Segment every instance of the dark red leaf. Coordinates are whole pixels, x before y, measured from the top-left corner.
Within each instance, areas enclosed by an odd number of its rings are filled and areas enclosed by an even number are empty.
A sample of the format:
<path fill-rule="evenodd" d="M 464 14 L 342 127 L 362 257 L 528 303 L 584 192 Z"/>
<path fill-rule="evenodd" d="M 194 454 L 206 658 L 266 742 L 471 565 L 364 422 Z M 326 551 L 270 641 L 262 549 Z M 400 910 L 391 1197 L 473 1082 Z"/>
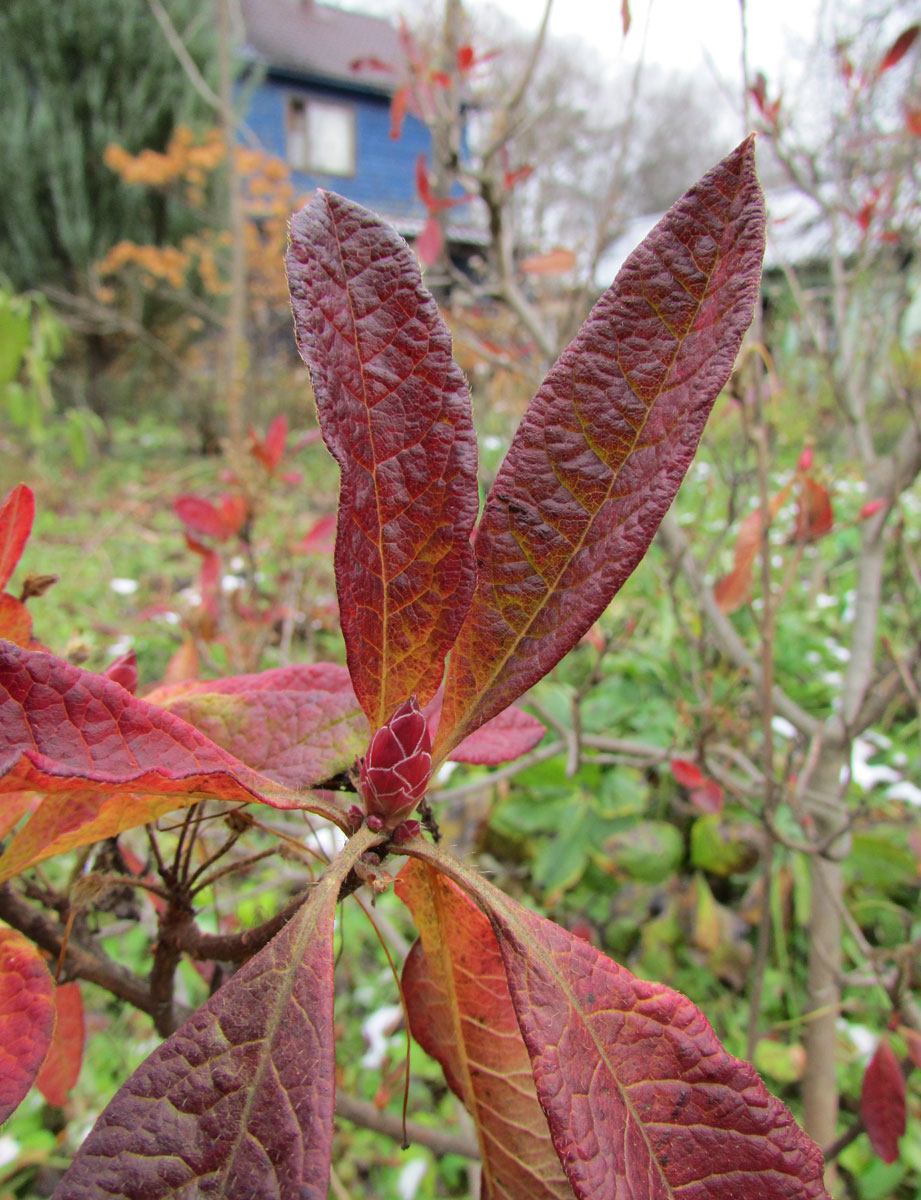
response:
<path fill-rule="evenodd" d="M 883 1038 L 868 1065 L 862 1082 L 860 1112 L 873 1149 L 887 1163 L 894 1163 L 899 1155 L 899 1140 L 906 1129 L 906 1083 L 899 1064 L 887 1038 Z"/>
<path fill-rule="evenodd" d="M 136 693 L 138 684 L 138 673 L 136 652 L 132 649 L 115 660 L 107 667 L 103 673 L 105 677 L 120 685 L 132 694 Z"/>
<path fill-rule="evenodd" d="M 102 1196 L 138 1200 L 212 1196 L 230 1200 L 327 1200 L 335 1083 L 333 1014 L 334 916 L 341 880 L 374 837 L 363 830 L 326 873 L 304 905 L 281 932 L 140 1066 L 103 1112 L 59 1186 L 57 1195 L 68 1200 L 98 1200 Z"/>
<path fill-rule="evenodd" d="M 475 539 L 478 588 L 450 658 L 443 714 L 434 756 L 440 762 L 453 746 L 545 675 L 591 626 L 644 555 L 690 463 L 714 399 L 726 381 L 754 309 L 764 245 L 764 205 L 755 173 L 753 139 L 748 139 L 685 195 L 632 255 L 543 384 L 525 416 L 488 497 Z"/>
<path fill-rule="evenodd" d="M 475 1124 L 483 1159 L 483 1194 L 503 1200 L 572 1200 L 572 1192 L 560 1167 L 536 1093 L 528 1053 L 520 1034 L 496 938 L 487 919 L 455 885 L 424 863 L 410 862 L 396 880 L 396 892 L 409 907 L 421 936 L 408 955 L 403 972 L 403 988 L 413 1036 L 443 1068 L 446 1081 L 468 1110 Z"/>
<path fill-rule="evenodd" d="M 30 488 L 24 484 L 19 484 L 8 493 L 0 507 L 0 590 L 5 588 L 19 560 L 30 533 L 34 518 L 35 508 L 34 496 Z"/>
<path fill-rule="evenodd" d="M 399 140 L 402 135 L 402 128 L 408 110 L 410 98 L 410 88 L 404 85 L 397 89 L 391 98 L 390 111 L 390 140 Z"/>
<path fill-rule="evenodd" d="M 697 766 L 692 761 L 681 759 L 673 759 L 670 763 L 670 768 L 673 776 L 680 785 L 686 788 L 698 788 L 703 785 L 704 777 Z"/>
<path fill-rule="evenodd" d="M 354 689 L 375 730 L 411 694 L 425 704 L 439 687 L 445 654 L 452 645 L 472 593 L 475 572 L 470 534 L 477 510 L 476 445 L 466 381 L 451 357 L 450 338 L 431 296 L 422 287 L 417 263 L 404 242 L 369 212 L 335 194 L 319 192 L 292 220 L 288 270 L 299 349 L 310 370 L 324 437 L 342 472 L 335 560 L 341 622 Z"/>
<path fill-rule="evenodd" d="M 61 1107 L 65 1104 L 69 1093 L 76 1083 L 81 1069 L 85 1035 L 82 997 L 79 984 L 75 981 L 56 987 L 54 991 L 56 1022 L 53 1037 L 47 1054 L 35 1080 L 35 1084 L 49 1104 Z"/>
<path fill-rule="evenodd" d="M 216 744 L 267 777 L 289 788 L 309 788 L 351 767 L 367 745 L 369 732 L 366 718 L 356 698 L 346 669 L 335 664 L 319 663 L 272 669 L 258 674 L 236 676 L 210 681 L 197 681 L 159 689 L 146 696 L 147 702 L 164 708 L 196 727 Z"/>
<path fill-rule="evenodd" d="M 0 1123 L 5 1122 L 29 1090 L 51 1043 L 55 1017 L 52 980 L 44 961 L 36 948 L 20 932 L 0 927 Z"/>
<path fill-rule="evenodd" d="M 897 64 L 908 53 L 921 31 L 921 25 L 914 24 L 904 29 L 889 48 L 880 62 L 876 72 L 877 77 Z"/>
<path fill-rule="evenodd" d="M 264 440 L 253 439 L 253 453 L 266 467 L 270 471 L 275 471 L 284 455 L 288 432 L 288 421 L 286 416 L 282 414 L 274 418 L 271 422 L 266 433 Z"/>

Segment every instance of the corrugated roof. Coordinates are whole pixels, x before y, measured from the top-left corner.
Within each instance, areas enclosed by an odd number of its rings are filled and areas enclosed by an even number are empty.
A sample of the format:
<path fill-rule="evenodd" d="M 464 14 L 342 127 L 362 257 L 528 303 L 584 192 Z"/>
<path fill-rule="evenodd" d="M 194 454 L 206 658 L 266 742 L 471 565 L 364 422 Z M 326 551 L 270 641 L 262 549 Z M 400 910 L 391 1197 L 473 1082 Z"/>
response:
<path fill-rule="evenodd" d="M 397 30 L 387 20 L 304 0 L 242 0 L 241 8 L 248 51 L 268 67 L 392 95 L 401 83 L 400 73 L 403 55 Z M 350 65 L 357 60 L 362 63 L 357 70 Z"/>

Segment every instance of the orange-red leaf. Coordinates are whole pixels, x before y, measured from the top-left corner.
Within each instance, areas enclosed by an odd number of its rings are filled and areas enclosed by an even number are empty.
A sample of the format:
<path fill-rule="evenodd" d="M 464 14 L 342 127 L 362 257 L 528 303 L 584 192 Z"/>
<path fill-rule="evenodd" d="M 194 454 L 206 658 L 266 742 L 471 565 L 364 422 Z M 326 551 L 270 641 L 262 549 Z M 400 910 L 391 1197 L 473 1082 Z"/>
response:
<path fill-rule="evenodd" d="M 264 672 L 208 681 L 194 681 L 155 690 L 146 697 L 147 702 L 162 707 L 189 723 L 242 762 L 288 788 L 309 788 L 350 767 L 368 744 L 368 722 L 357 701 L 346 669 L 336 664 L 315 663 L 273 669 Z"/>
<path fill-rule="evenodd" d="M 33 624 L 31 615 L 26 606 L 13 596 L 3 591 L 0 595 L 0 637 L 23 647 L 28 647 L 32 640 Z"/>
<path fill-rule="evenodd" d="M 669 212 L 630 258 L 542 385 L 520 425 L 485 505 L 476 535 L 477 585 L 474 598 L 450 658 L 435 760 L 442 760 L 454 745 L 545 675 L 591 626 L 644 555 L 690 463 L 714 399 L 727 380 L 756 299 L 764 241 L 764 206 L 755 172 L 753 140 L 749 139 L 699 182 Z"/>
<path fill-rule="evenodd" d="M 132 695 L 106 677 L 91 674 L 49 654 L 25 650 L 0 641 L 0 791 L 34 790 L 53 794 L 9 846 L 0 863 L 0 875 L 9 878 L 12 862 L 20 863 L 25 844 L 34 856 L 37 827 L 46 841 L 84 836 L 105 810 L 105 821 L 130 819 L 134 825 L 155 819 L 155 814 L 190 803 L 204 795 L 220 799 L 258 801 L 280 808 L 308 808 L 337 820 L 338 811 L 317 795 L 304 796 L 257 773 L 180 718 Z"/>
<path fill-rule="evenodd" d="M 54 991 L 56 1022 L 53 1037 L 47 1054 L 35 1080 L 35 1084 L 49 1104 L 61 1107 L 65 1104 L 69 1093 L 76 1083 L 81 1069 L 85 1035 L 82 997 L 79 984 L 75 981 L 56 987 Z"/>
<path fill-rule="evenodd" d="M 451 357 L 451 340 L 433 299 L 422 287 L 417 262 L 403 241 L 368 211 L 334 194 L 319 192 L 293 218 L 287 263 L 299 349 L 310 370 L 324 438 L 342 469 L 335 561 L 342 627 L 354 689 L 374 729 L 383 725 L 398 705 L 414 693 L 423 706 L 440 686 L 444 657 L 454 640 L 474 585 L 474 562 L 469 537 L 477 513 L 476 449 L 467 384 Z"/>
<path fill-rule="evenodd" d="M 733 570 L 718 581 L 714 588 L 714 594 L 720 611 L 729 614 L 745 604 L 750 597 L 752 571 L 761 543 L 762 517 L 761 510 L 757 509 L 745 517 L 740 524 L 734 554 Z M 789 494 L 791 485 L 789 484 L 769 500 L 770 520 L 774 518 Z"/>
<path fill-rule="evenodd" d="M 401 138 L 403 124 L 408 111 L 410 99 L 410 88 L 405 85 L 397 89 L 392 96 L 390 107 L 390 140 L 397 140 Z"/>
<path fill-rule="evenodd" d="M 447 1082 L 473 1116 L 482 1154 L 485 1194 L 496 1200 L 571 1200 L 573 1194 L 557 1158 L 536 1093 L 529 1056 L 518 1027 L 499 948 L 488 920 L 452 882 L 430 867 L 414 860 L 404 867 L 396 881 L 397 893 L 410 909 L 420 934 L 403 968 L 403 986 L 413 1036 L 442 1067 Z"/>
<path fill-rule="evenodd" d="M 826 488 L 820 484 L 812 477 L 807 475 L 800 482 L 795 532 L 795 540 L 801 544 L 816 541 L 832 530 L 833 524 L 833 515 L 830 496 Z"/>
<path fill-rule="evenodd" d="M 527 258 L 521 264 L 521 269 L 528 274 L 544 276 L 564 274 L 574 268 L 576 260 L 574 252 L 564 248 L 558 248 L 544 254 Z"/>
<path fill-rule="evenodd" d="M 24 484 L 19 484 L 8 493 L 0 507 L 0 591 L 5 587 L 21 556 L 24 547 L 29 536 L 34 518 L 35 507 L 34 496 L 30 488 Z"/>
<path fill-rule="evenodd" d="M 862 1082 L 860 1112 L 873 1149 L 887 1163 L 895 1162 L 899 1154 L 899 1140 L 906 1129 L 906 1083 L 899 1064 L 887 1038 L 883 1038 L 868 1065 Z"/>
<path fill-rule="evenodd" d="M 4 1122 L 15 1109 L 29 1090 L 50 1045 L 55 1017 L 52 980 L 44 961 L 35 947 L 20 932 L 0 927 L 0 1123 Z"/>
<path fill-rule="evenodd" d="M 334 914 L 341 882 L 361 852 L 375 841 L 366 830 L 355 839 L 313 890 L 310 898 L 273 941 L 252 959 L 139 1067 L 101 1115 L 59 1187 L 59 1195 L 70 1200 L 90 1200 L 118 1196 L 144 1200 L 209 1196 L 232 1200 L 327 1200 L 335 1082 L 335 1040 L 333 1026 Z"/>

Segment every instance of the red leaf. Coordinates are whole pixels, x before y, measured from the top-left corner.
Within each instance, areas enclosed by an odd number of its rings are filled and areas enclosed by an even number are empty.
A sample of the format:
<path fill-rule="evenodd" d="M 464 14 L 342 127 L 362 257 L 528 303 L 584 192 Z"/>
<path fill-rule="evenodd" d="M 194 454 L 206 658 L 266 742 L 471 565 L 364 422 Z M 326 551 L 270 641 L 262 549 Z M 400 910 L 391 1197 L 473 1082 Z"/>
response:
<path fill-rule="evenodd" d="M 41 801 L 41 797 L 35 793 L 28 791 L 19 791 L 0 795 L 0 838 L 5 837 L 28 811 L 35 811 Z"/>
<path fill-rule="evenodd" d="M 258 801 L 280 808 L 307 808 L 337 820 L 339 812 L 313 794 L 307 798 L 253 771 L 175 715 L 130 695 L 121 686 L 47 654 L 25 650 L 0 642 L 0 791 L 37 790 L 52 794 L 8 846 L 0 862 L 0 877 L 5 879 L 57 851 L 48 847 L 60 834 L 59 850 L 83 844 L 90 829 L 96 837 L 110 836 L 93 823 L 102 811 L 117 831 L 155 819 L 155 815 L 193 802 L 203 794 L 226 800 Z"/>
<path fill-rule="evenodd" d="M 331 193 L 317 192 L 309 204 L 293 217 L 287 262 L 299 349 L 310 370 L 324 437 L 342 472 L 335 561 L 341 621 L 354 688 L 374 730 L 411 694 L 426 704 L 440 684 L 444 657 L 454 640 L 472 592 L 475 572 L 470 534 L 477 510 L 476 445 L 466 381 L 451 357 L 450 338 L 432 298 L 422 288 L 417 263 L 403 241 L 368 211 Z"/>
<path fill-rule="evenodd" d="M 913 107 L 907 107 L 905 111 L 905 122 L 907 130 L 914 136 L 921 137 L 921 108 Z"/>
<path fill-rule="evenodd" d="M 416 169 L 416 189 L 430 215 L 453 208 L 468 202 L 471 196 L 467 195 L 452 198 L 448 197 L 437 197 L 431 189 L 424 153 L 417 156 Z M 430 265 L 424 259 L 425 265 Z"/>
<path fill-rule="evenodd" d="M 236 521 L 237 511 L 233 501 L 228 496 L 229 506 L 222 512 L 209 501 L 199 496 L 186 494 L 179 497 L 174 501 L 174 511 L 187 528 L 197 534 L 214 538 L 220 541 L 225 540 L 237 532 L 242 521 Z"/>
<path fill-rule="evenodd" d="M 905 29 L 895 40 L 881 60 L 876 72 L 877 78 L 885 72 L 893 67 L 908 53 L 921 31 L 921 25 L 913 24 Z"/>
<path fill-rule="evenodd" d="M 899 1140 L 906 1128 L 906 1083 L 897 1059 L 887 1038 L 882 1039 L 864 1074 L 861 1091 L 860 1112 L 873 1149 L 885 1163 L 894 1163 L 899 1155 Z"/>
<path fill-rule="evenodd" d="M 808 446 L 804 448 L 799 457 L 797 465 L 797 470 L 802 473 L 808 472 L 812 467 L 814 456 L 814 452 L 812 447 Z"/>
<path fill-rule="evenodd" d="M 664 986 L 639 980 L 586 942 L 518 904 L 473 871 L 430 844 L 415 845 L 413 855 L 442 870 L 471 893 L 490 918 L 503 955 L 513 1004 L 531 1059 L 535 1084 L 558 1154 L 579 1200 L 605 1200 L 622 1195 L 664 1200 L 680 1195 L 720 1200 L 757 1196 L 758 1200 L 829 1200 L 822 1184 L 823 1163 L 820 1151 L 799 1129 L 787 1108 L 767 1092 L 753 1067 L 726 1053 L 702 1013 L 685 997 Z"/>
<path fill-rule="evenodd" d="M 467 737 L 450 752 L 451 761 L 482 765 L 495 765 L 516 759 L 533 749 L 540 741 L 547 730 L 535 717 L 514 705 L 510 705 Z"/>
<path fill-rule="evenodd" d="M 525 165 L 513 171 L 507 171 L 503 178 L 503 186 L 507 191 L 514 187 L 517 183 L 522 182 L 529 178 L 534 173 L 534 167 L 529 165 Z"/>
<path fill-rule="evenodd" d="M 833 515 L 829 492 L 811 476 L 807 476 L 801 481 L 798 499 L 798 505 L 794 538 L 799 543 L 808 543 L 816 541 L 829 532 L 833 526 Z"/>
<path fill-rule="evenodd" d="M 626 36 L 629 31 L 631 24 L 631 13 L 629 0 L 622 0 L 621 5 L 621 19 L 623 35 Z"/>
<path fill-rule="evenodd" d="M 297 550 L 302 553 L 326 555 L 333 553 L 336 524 L 336 514 L 321 516 L 311 527 L 297 546 Z"/>
<path fill-rule="evenodd" d="M 858 520 L 867 520 L 873 516 L 885 506 L 886 501 L 881 498 L 878 498 L 867 502 L 862 507 L 858 515 Z"/>
<path fill-rule="evenodd" d="M 700 788 L 696 788 L 691 794 L 690 798 L 695 807 L 706 814 L 718 813 L 722 811 L 724 804 L 724 793 L 722 787 L 712 779 L 706 779 Z"/>
<path fill-rule="evenodd" d="M 53 994 L 54 986 L 44 961 L 35 947 L 20 932 L 0 927 L 0 1123 L 5 1122 L 28 1092 L 51 1043 L 55 1014 Z"/>
<path fill-rule="evenodd" d="M 390 111 L 390 140 L 397 140 L 401 138 L 403 124 L 408 110 L 410 98 L 410 88 L 404 85 L 397 89 L 391 98 Z"/>
<path fill-rule="evenodd" d="M 31 615 L 26 606 L 10 594 L 6 593 L 0 593 L 0 637 L 17 645 L 28 648 L 32 642 L 33 624 Z"/>
<path fill-rule="evenodd" d="M 376 70 L 390 73 L 394 73 L 395 69 L 393 64 L 373 56 L 353 58 L 349 63 L 349 69 L 356 72 L 366 70 Z"/>
<path fill-rule="evenodd" d="M 463 73 L 468 72 L 474 65 L 476 61 L 472 45 L 466 44 L 459 47 L 457 51 L 457 65 L 459 70 Z"/>
<path fill-rule="evenodd" d="M 450 658 L 443 716 L 433 757 L 439 762 L 453 746 L 545 675 L 591 626 L 644 555 L 690 463 L 712 404 L 727 379 L 754 308 L 764 244 L 764 201 L 755 175 L 753 139 L 747 140 L 679 201 L 633 254 L 543 384 L 525 416 L 488 497 L 475 539 L 478 588 Z"/>
<path fill-rule="evenodd" d="M 354 694 L 346 668 L 334 664 L 320 663 L 272 669 L 258 674 L 236 676 L 210 681 L 196 681 L 154 691 L 146 697 L 147 702 L 166 709 L 205 734 L 210 740 L 271 780 L 291 788 L 309 788 L 349 768 L 368 744 L 368 723 Z"/>
<path fill-rule="evenodd" d="M 700 788 L 704 782 L 704 777 L 697 766 L 689 760 L 673 759 L 670 763 L 670 768 L 673 776 L 680 785 L 686 788 Z"/>
<path fill-rule="evenodd" d="M 443 245 L 443 234 L 438 220 L 433 215 L 428 217 L 414 244 L 414 248 L 419 260 L 423 267 L 429 267 L 437 260 Z"/>
<path fill-rule="evenodd" d="M 572 1200 L 572 1193 L 557 1159 L 536 1093 L 528 1054 L 520 1033 L 496 939 L 487 919 L 453 884 L 424 863 L 412 862 L 405 866 L 396 880 L 396 892 L 409 907 L 421 936 L 408 955 L 403 972 L 403 988 L 414 1038 L 443 1068 L 447 1082 L 474 1119 L 483 1162 L 483 1194 L 510 1200 Z"/>
<path fill-rule="evenodd" d="M 248 515 L 248 507 L 246 499 L 243 495 L 235 493 L 221 495 L 219 511 L 228 538 L 238 533 L 246 520 Z"/>
<path fill-rule="evenodd" d="M 136 694 L 138 683 L 138 673 L 136 653 L 132 648 L 125 654 L 116 659 L 107 667 L 103 673 L 105 677 L 125 688 L 129 693 Z"/>
<path fill-rule="evenodd" d="M 251 449 L 254 456 L 271 472 L 276 469 L 284 455 L 288 432 L 288 421 L 286 415 L 279 415 L 273 419 L 268 428 L 265 439 L 261 441 L 251 433 L 252 444 Z"/>
<path fill-rule="evenodd" d="M 49 1104 L 60 1107 L 64 1105 L 71 1089 L 75 1086 L 81 1069 L 85 1035 L 83 1005 L 79 984 L 75 981 L 55 987 L 54 1002 L 57 1017 L 51 1045 L 35 1080 L 35 1084 Z"/>
<path fill-rule="evenodd" d="M 445 89 L 450 88 L 452 83 L 451 78 L 448 74 L 442 71 L 432 71 L 429 77 L 430 82 Z"/>
<path fill-rule="evenodd" d="M 220 990 L 138 1068 L 101 1115 L 57 1190 L 69 1200 L 95 1200 L 104 1195 L 160 1200 L 180 1196 L 219 1196 L 229 1200 L 274 1197 L 278 1200 L 326 1200 L 328 1186 L 335 1083 L 333 1011 L 334 918 L 340 883 L 361 852 L 374 842 L 366 830 L 356 837 L 312 891 L 309 899 L 273 941 L 250 960 Z"/>
<path fill-rule="evenodd" d="M 19 560 L 30 533 L 34 518 L 35 508 L 34 496 L 30 488 L 24 484 L 19 484 L 8 493 L 0 506 L 0 590 L 4 589 Z"/>
<path fill-rule="evenodd" d="M 532 258 L 526 258 L 521 265 L 521 269 L 531 275 L 565 275 L 567 271 L 571 271 L 576 264 L 576 257 L 571 250 L 560 249 L 551 250 L 546 254 L 539 254 Z"/>

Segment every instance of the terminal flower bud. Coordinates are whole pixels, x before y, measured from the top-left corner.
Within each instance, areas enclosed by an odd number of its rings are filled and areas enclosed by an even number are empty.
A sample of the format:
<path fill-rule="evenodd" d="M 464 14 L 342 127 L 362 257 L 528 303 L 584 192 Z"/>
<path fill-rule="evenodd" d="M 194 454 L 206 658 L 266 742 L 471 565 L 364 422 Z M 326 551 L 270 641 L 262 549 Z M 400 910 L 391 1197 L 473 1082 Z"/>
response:
<path fill-rule="evenodd" d="M 382 818 L 384 828 L 394 829 L 410 815 L 425 794 L 431 770 L 431 740 L 426 719 L 413 696 L 398 708 L 387 723 L 374 734 L 367 753 L 361 762 L 359 772 L 359 788 L 365 802 L 368 815 Z"/>

